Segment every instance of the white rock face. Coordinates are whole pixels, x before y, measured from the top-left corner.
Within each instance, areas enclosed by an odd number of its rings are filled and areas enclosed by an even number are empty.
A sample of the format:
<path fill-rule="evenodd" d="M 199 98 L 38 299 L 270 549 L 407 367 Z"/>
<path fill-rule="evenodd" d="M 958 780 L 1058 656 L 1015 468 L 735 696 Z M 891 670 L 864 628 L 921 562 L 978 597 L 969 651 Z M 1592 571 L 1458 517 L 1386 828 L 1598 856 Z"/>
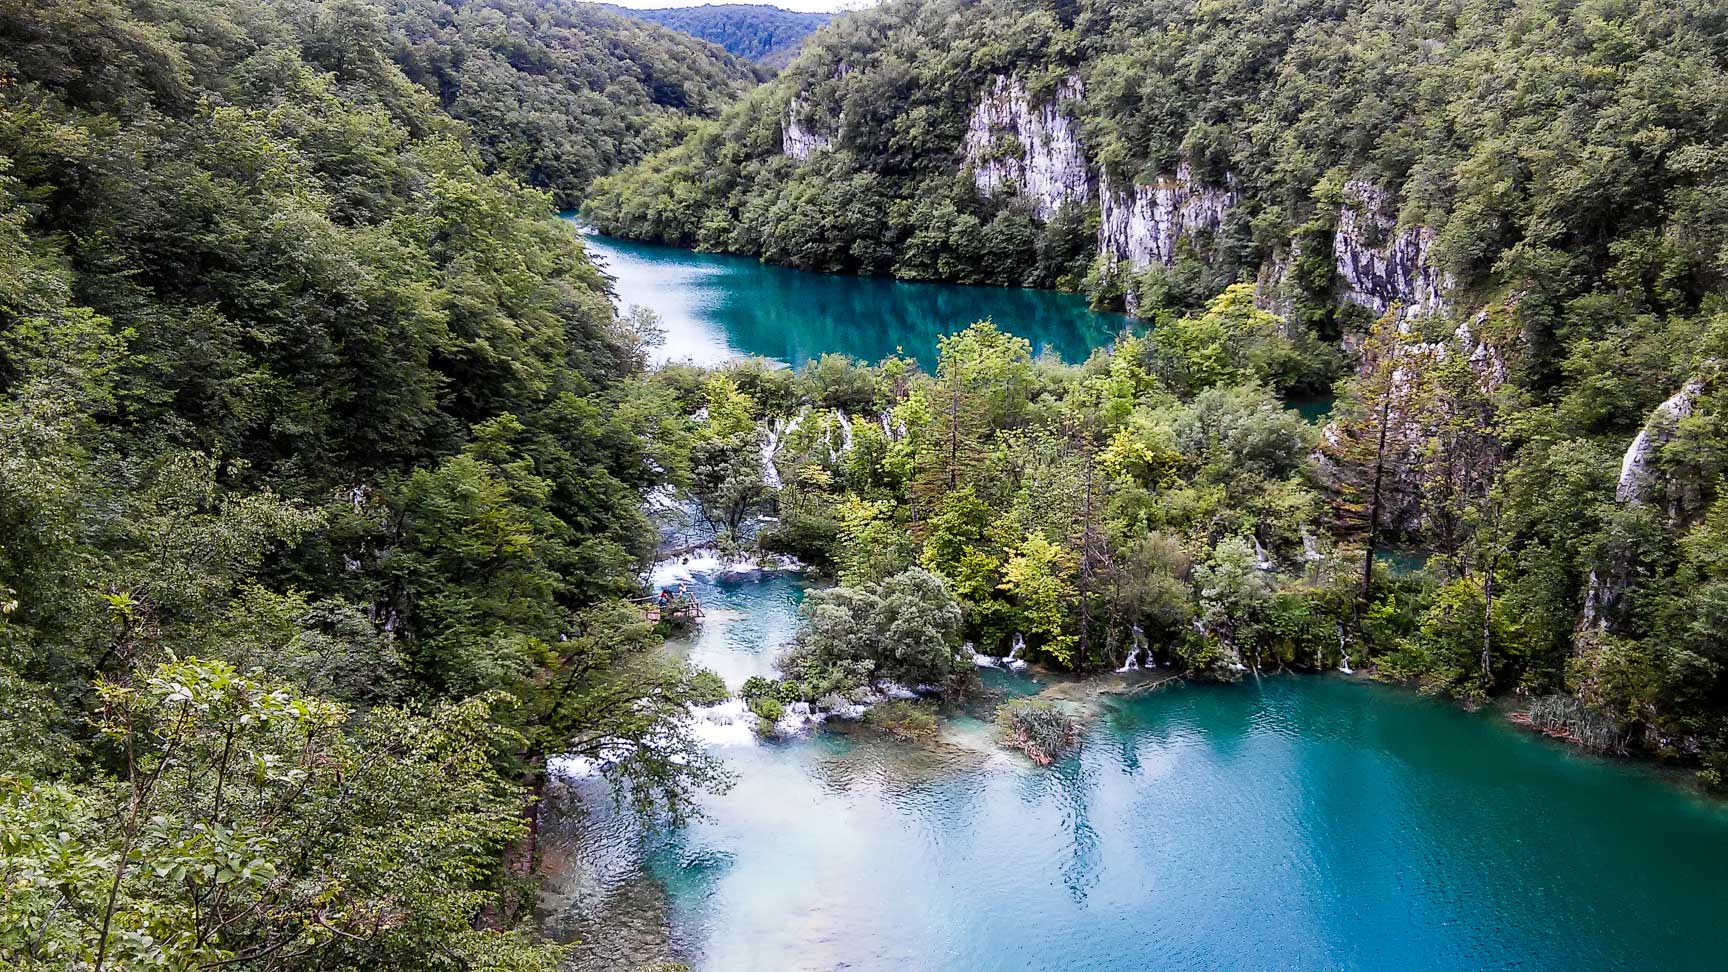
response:
<path fill-rule="evenodd" d="M 1690 416 L 1705 386 L 1705 377 L 1696 375 L 1676 393 L 1657 407 L 1635 437 L 1624 455 L 1616 491 L 1616 501 L 1625 504 L 1639 504 L 1647 501 L 1654 476 L 1653 466 L 1659 450 L 1675 438 L 1679 421 Z"/>
<path fill-rule="evenodd" d="M 1197 185 L 1187 162 L 1180 163 L 1174 177 L 1154 184 L 1118 188 L 1112 185 L 1107 174 L 1101 172 L 1099 193 L 1101 222 L 1099 237 L 1099 250 L 1138 268 L 1155 263 L 1173 264 L 1179 240 L 1204 232 L 1215 232 L 1222 227 L 1227 211 L 1238 203 L 1239 196 L 1230 179 L 1224 189 Z"/>
<path fill-rule="evenodd" d="M 832 147 L 832 137 L 806 128 L 802 117 L 808 112 L 801 98 L 794 98 L 788 107 L 783 127 L 783 154 L 800 161 L 806 160 L 815 153 Z"/>
<path fill-rule="evenodd" d="M 991 87 L 982 97 L 971 115 L 964 142 L 965 164 L 971 170 L 978 189 L 989 196 L 1012 191 L 1030 200 L 1039 219 L 1048 219 L 1066 202 L 1084 203 L 1091 198 L 1091 180 L 1085 155 L 1073 122 L 1063 109 L 1063 103 L 1083 99 L 1083 82 L 1073 74 L 1061 80 L 1054 98 L 1034 107 L 1022 80 L 997 74 Z"/>
<path fill-rule="evenodd" d="M 1353 180 L 1345 184 L 1346 204 L 1341 206 L 1334 236 L 1335 267 L 1344 284 L 1342 299 L 1368 308 L 1383 315 L 1395 302 L 1402 305 L 1407 316 L 1447 311 L 1445 293 L 1455 285 L 1451 277 L 1432 266 L 1430 253 L 1435 236 L 1433 228 L 1421 227 L 1397 231 L 1388 195 L 1378 187 L 1361 180 Z"/>
<path fill-rule="evenodd" d="M 1668 399 L 1655 408 L 1624 454 L 1616 490 L 1616 502 L 1634 506 L 1650 502 L 1658 474 L 1655 465 L 1660 449 L 1676 437 L 1679 423 L 1693 413 L 1699 399 L 1720 368 L 1720 363 L 1712 360 Z M 1613 623 L 1616 605 L 1631 583 L 1628 563 L 1612 561 L 1592 571 L 1588 579 L 1578 629 L 1579 634 L 1592 630 L 1608 630 Z M 1668 515 L 1678 518 L 1695 509 L 1703 498 L 1695 496 L 1672 496 Z"/>

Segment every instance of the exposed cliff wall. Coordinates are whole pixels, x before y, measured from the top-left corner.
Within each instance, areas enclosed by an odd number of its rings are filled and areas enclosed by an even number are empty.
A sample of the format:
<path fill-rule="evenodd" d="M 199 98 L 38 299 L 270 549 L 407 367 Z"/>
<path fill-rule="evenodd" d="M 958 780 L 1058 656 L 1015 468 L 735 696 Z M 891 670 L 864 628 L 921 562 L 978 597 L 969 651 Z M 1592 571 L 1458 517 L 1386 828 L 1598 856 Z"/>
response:
<path fill-rule="evenodd" d="M 808 109 L 801 99 L 794 97 L 788 106 L 782 126 L 782 150 L 785 155 L 800 161 L 806 160 L 815 153 L 830 148 L 833 141 L 832 136 L 817 132 L 808 127 L 807 117 Z"/>
<path fill-rule="evenodd" d="M 1174 263 L 1179 241 L 1221 229 L 1227 212 L 1241 200 L 1230 179 L 1223 188 L 1198 185 L 1187 162 L 1182 162 L 1173 177 L 1149 185 L 1115 186 L 1104 172 L 1099 177 L 1100 222 L 1099 251 L 1135 267 Z"/>
<path fill-rule="evenodd" d="M 1415 341 L 1413 320 L 1407 315 L 1397 323 L 1402 338 L 1396 345 L 1397 362 L 1392 373 L 1391 405 L 1387 418 L 1387 467 L 1383 482 L 1380 527 L 1395 534 L 1416 535 L 1428 527 L 1425 516 L 1425 483 L 1435 472 L 1427 468 L 1433 454 L 1429 447 L 1445 422 L 1455 415 L 1453 402 L 1433 383 L 1432 376 L 1445 361 L 1460 355 L 1469 365 L 1482 392 L 1490 395 L 1510 380 L 1510 358 L 1520 338 L 1491 334 L 1490 315 L 1517 305 L 1517 294 L 1494 307 L 1486 308 L 1456 326 L 1450 334 L 1439 340 Z M 1318 457 L 1323 478 L 1336 476 L 1323 447 Z M 1322 435 L 1335 445 L 1338 429 L 1330 425 Z M 1378 366 L 1380 362 L 1364 360 L 1359 364 L 1364 373 Z"/>
<path fill-rule="evenodd" d="M 1449 308 L 1445 296 L 1454 286 L 1454 280 L 1434 266 L 1431 252 L 1436 232 L 1428 227 L 1398 229 L 1390 198 L 1383 189 L 1361 180 L 1352 180 L 1345 185 L 1346 201 L 1340 208 L 1333 238 L 1335 266 L 1341 285 L 1340 300 L 1369 308 L 1376 314 L 1383 314 L 1394 304 L 1401 304 L 1407 314 L 1445 313 Z"/>
<path fill-rule="evenodd" d="M 1680 423 L 1691 415 L 1719 372 L 1719 362 L 1710 361 L 1673 395 L 1655 408 L 1628 447 L 1622 460 L 1615 498 L 1620 505 L 1641 505 L 1662 501 L 1669 519 L 1682 521 L 1702 506 L 1703 498 L 1679 489 L 1664 480 L 1659 465 L 1661 450 L 1676 439 Z M 1612 630 L 1620 600 L 1631 585 L 1633 564 L 1611 556 L 1608 562 L 1598 566 L 1588 578 L 1578 626 L 1579 634 L 1594 630 Z"/>
<path fill-rule="evenodd" d="M 1065 104 L 1083 99 L 1083 83 L 1077 75 L 1068 75 L 1059 84 L 1053 97 L 1034 105 L 1022 80 L 998 74 L 971 114 L 963 146 L 965 163 L 980 191 L 988 195 L 1013 192 L 1030 200 L 1039 218 L 1049 219 L 1064 203 L 1087 203 L 1092 195 L 1092 179 L 1084 150 Z"/>

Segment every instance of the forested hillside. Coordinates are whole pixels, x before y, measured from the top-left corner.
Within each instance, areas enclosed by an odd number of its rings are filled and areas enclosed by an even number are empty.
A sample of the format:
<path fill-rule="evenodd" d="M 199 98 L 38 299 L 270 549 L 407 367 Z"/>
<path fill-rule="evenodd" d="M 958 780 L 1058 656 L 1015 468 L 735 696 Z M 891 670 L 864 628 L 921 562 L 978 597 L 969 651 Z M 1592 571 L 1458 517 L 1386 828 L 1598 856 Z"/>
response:
<path fill-rule="evenodd" d="M 699 6 L 645 9 L 608 8 L 622 15 L 649 21 L 719 45 L 732 53 L 755 61 L 771 68 L 783 68 L 796 56 L 806 37 L 833 18 L 828 13 L 803 13 L 760 4 L 706 4 Z"/>
<path fill-rule="evenodd" d="M 1173 0 L 1065 4 L 1018 0 L 899 0 L 839 19 L 799 65 L 672 150 L 607 184 L 587 212 L 610 232 L 763 256 L 792 266 L 919 278 L 1088 288 L 1107 301 L 1131 291 L 1149 306 L 1193 305 L 1225 284 L 1273 271 L 1288 299 L 1321 316 L 1348 285 L 1328 270 L 1341 208 L 1357 212 L 1367 250 L 1411 237 L 1396 273 L 1418 269 L 1458 291 L 1513 286 L 1532 276 L 1590 280 L 1634 259 L 1674 297 L 1694 300 L 1720 282 L 1722 160 L 1724 24 L 1712 4 L 1491 3 L 1426 0 L 1204 4 Z"/>
<path fill-rule="evenodd" d="M 379 6 L 386 13 L 386 34 L 371 39 L 377 50 L 390 50 L 408 77 L 432 91 L 449 114 L 469 124 L 488 166 L 553 191 L 560 207 L 574 207 L 590 180 L 679 141 L 687 118 L 711 116 L 759 80 L 750 64 L 676 30 L 667 30 L 575 0 L 404 0 Z"/>
<path fill-rule="evenodd" d="M 683 727 L 685 700 L 703 684 L 680 666 L 643 653 L 649 631 L 628 604 L 649 539 L 639 492 L 680 469 L 676 440 L 655 430 L 667 407 L 640 381 L 637 333 L 615 317 L 605 284 L 543 194 L 488 170 L 483 152 L 391 58 L 394 5 L 350 0 L 2 0 L 0 7 L 0 844 L 0 964 L 8 968 L 551 969 L 557 952 L 512 929 L 522 886 L 505 871 L 506 851 L 528 836 L 529 798 L 545 753 L 604 754 L 629 797 L 673 809 L 714 770 Z M 408 61 L 464 64 L 430 36 Z"/>
<path fill-rule="evenodd" d="M 1468 700 L 1503 692 L 1536 696 L 1535 723 L 1606 748 L 1636 747 L 1703 764 L 1714 781 L 1728 762 L 1728 641 L 1723 641 L 1724 415 L 1728 249 L 1728 20 L 1715 4 L 1441 0 L 1256 3 L 899 0 L 836 20 L 789 70 L 671 149 L 597 185 L 584 213 L 605 230 L 823 270 L 1079 289 L 1149 320 L 1150 336 L 1072 374 L 1040 372 L 1019 349 L 983 335 L 948 348 L 933 387 L 883 371 L 861 396 L 907 419 L 827 478 L 843 487 L 784 519 L 789 542 L 852 571 L 865 588 L 922 565 L 959 592 L 969 636 L 1001 643 L 1005 625 L 1043 626 L 1029 650 L 1068 664 L 1089 628 L 1122 654 L 1133 623 L 1204 671 L 1260 664 L 1337 665 L 1340 653 Z M 1305 441 L 1264 396 L 1322 392 L 1336 383 L 1340 405 L 1316 441 Z M 1429 566 L 1422 575 L 1389 574 L 1375 563 L 1394 542 Z"/>

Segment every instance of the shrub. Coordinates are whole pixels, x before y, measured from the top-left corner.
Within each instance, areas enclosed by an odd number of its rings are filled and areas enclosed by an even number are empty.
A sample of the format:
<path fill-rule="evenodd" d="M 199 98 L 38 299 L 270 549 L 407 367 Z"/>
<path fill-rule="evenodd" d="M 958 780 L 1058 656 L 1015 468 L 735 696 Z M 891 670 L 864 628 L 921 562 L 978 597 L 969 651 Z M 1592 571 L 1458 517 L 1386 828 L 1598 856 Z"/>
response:
<path fill-rule="evenodd" d="M 1075 720 L 1053 702 L 1043 699 L 1026 698 L 1009 701 L 997 709 L 996 724 L 1012 745 L 1040 765 L 1048 765 L 1075 743 L 1079 728 Z"/>
<path fill-rule="evenodd" d="M 722 678 L 710 669 L 696 669 L 690 675 L 688 684 L 690 704 L 702 706 L 715 705 L 726 701 L 732 696 Z"/>
<path fill-rule="evenodd" d="M 771 696 L 762 696 L 747 702 L 749 710 L 767 723 L 777 723 L 783 715 L 784 709 L 783 705 L 778 699 Z"/>
<path fill-rule="evenodd" d="M 911 700 L 892 700 L 878 705 L 866 712 L 865 721 L 879 730 L 903 741 L 926 741 L 935 737 L 938 731 L 938 722 L 933 706 Z"/>

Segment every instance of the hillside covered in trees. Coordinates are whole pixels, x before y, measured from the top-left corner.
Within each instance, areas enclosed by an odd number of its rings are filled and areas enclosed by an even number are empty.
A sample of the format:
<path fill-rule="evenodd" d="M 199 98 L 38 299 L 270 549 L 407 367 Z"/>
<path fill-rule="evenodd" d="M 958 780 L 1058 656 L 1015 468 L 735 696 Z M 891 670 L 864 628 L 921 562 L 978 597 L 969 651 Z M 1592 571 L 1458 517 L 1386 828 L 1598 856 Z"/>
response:
<path fill-rule="evenodd" d="M 1346 234 L 1368 251 L 1400 243 L 1385 273 L 1427 275 L 1433 290 L 1491 292 L 1547 275 L 1557 259 L 1567 280 L 1591 281 L 1634 258 L 1689 301 L 1720 283 L 1720 160 L 1711 153 L 1722 137 L 1724 26 L 1711 4 L 1476 3 L 1439 0 L 1202 5 L 1182 0 L 1063 4 L 1021 0 L 897 0 L 844 17 L 818 38 L 803 61 L 668 152 L 609 182 L 587 211 L 608 233 L 675 242 L 813 269 L 1002 284 L 1087 288 L 1101 300 L 1192 307 L 1227 284 L 1269 274 L 1279 294 L 1306 313 L 1328 316 L 1342 285 L 1374 288 L 1381 281 L 1341 281 L 1330 271 L 1341 209 L 1354 213 Z"/>
<path fill-rule="evenodd" d="M 807 37 L 832 19 L 832 14 L 798 12 L 761 4 L 706 4 L 698 6 L 639 9 L 607 7 L 621 15 L 649 21 L 721 46 L 730 53 L 750 59 L 770 68 L 783 68 L 796 56 Z"/>
<path fill-rule="evenodd" d="M 743 684 L 750 712 L 853 707 L 913 691 L 962 693 L 1003 653 L 1083 674 L 1151 658 L 1198 679 L 1355 665 L 1472 703 L 1514 696 L 1535 725 L 1605 750 L 1641 750 L 1685 765 L 1716 786 L 1728 770 L 1728 300 L 1727 17 L 1708 3 L 1386 0 L 1366 4 L 901 0 L 835 21 L 774 81 L 713 46 L 580 4 L 487 0 L 0 0 L 0 966 L 29 970 L 214 969 L 552 972 L 565 956 L 525 922 L 547 756 L 586 761 L 642 819 L 679 821 L 729 775 L 695 732 L 691 707 L 725 701 L 729 687 L 666 650 L 638 599 L 657 537 L 646 498 L 686 498 L 728 553 L 791 554 L 835 583 L 811 594 L 776 674 Z M 909 359 L 646 368 L 653 318 L 616 312 L 607 280 L 555 209 L 577 202 L 606 229 L 825 270 L 1082 289 L 1151 323 L 1080 363 L 1036 358 L 1011 324 L 957 320 L 929 374 Z M 1046 763 L 1080 735 L 1061 710 L 1005 705 L 1003 728 Z M 912 736 L 936 719 L 905 698 L 884 717 Z M 1286 408 L 1295 395 L 1337 393 L 1324 424 Z"/>
<path fill-rule="evenodd" d="M 669 410 L 639 378 L 641 345 L 549 196 L 487 169 L 485 152 L 393 58 L 396 4 L 304 0 L 132 3 L 121 0 L 0 1 L 0 834 L 0 964 L 10 969 L 553 969 L 558 951 L 515 929 L 524 887 L 504 865 L 529 851 L 531 801 L 546 753 L 598 754 L 636 805 L 680 811 L 691 786 L 718 779 L 687 730 L 685 701 L 708 691 L 684 666 L 647 653 L 651 633 L 628 597 L 652 543 L 640 494 L 680 465 L 654 427 Z M 435 35 L 420 41 L 408 62 L 462 65 Z"/>
<path fill-rule="evenodd" d="M 597 185 L 585 214 L 606 230 L 823 270 L 1081 290 L 1149 320 L 1149 336 L 1071 374 L 1046 374 L 995 340 L 944 347 L 943 369 L 927 387 L 884 372 L 856 393 L 893 414 L 850 430 L 872 450 L 806 481 L 793 463 L 779 478 L 818 484 L 815 523 L 787 514 L 780 535 L 868 587 L 911 568 L 934 569 L 961 598 L 967 636 L 996 646 L 1013 623 L 1048 660 L 1073 664 L 1086 631 L 1123 657 L 1134 624 L 1203 670 L 1338 664 L 1338 652 L 1467 700 L 1510 692 L 1541 698 L 1536 723 L 1607 748 L 1640 748 L 1703 765 L 1710 781 L 1728 764 L 1728 647 L 1714 618 L 1722 587 L 1723 361 L 1728 259 L 1728 22 L 1708 3 L 1428 2 L 1233 4 L 903 0 L 835 21 L 790 69 L 673 148 Z M 1315 440 L 1283 423 L 1270 398 L 1337 390 L 1339 409 Z M 1420 552 L 1425 574 L 1388 577 L 1375 565 L 1389 543 Z M 1037 498 L 1057 486 L 1070 501 L 1057 512 Z"/>
<path fill-rule="evenodd" d="M 379 35 L 351 40 L 392 54 L 406 75 L 435 94 L 447 113 L 469 125 L 486 164 L 532 185 L 552 190 L 560 207 L 574 207 L 590 180 L 679 141 L 689 118 L 712 116 L 759 80 L 752 65 L 676 30 L 668 30 L 576 0 L 404 0 L 377 6 L 385 15 Z"/>

